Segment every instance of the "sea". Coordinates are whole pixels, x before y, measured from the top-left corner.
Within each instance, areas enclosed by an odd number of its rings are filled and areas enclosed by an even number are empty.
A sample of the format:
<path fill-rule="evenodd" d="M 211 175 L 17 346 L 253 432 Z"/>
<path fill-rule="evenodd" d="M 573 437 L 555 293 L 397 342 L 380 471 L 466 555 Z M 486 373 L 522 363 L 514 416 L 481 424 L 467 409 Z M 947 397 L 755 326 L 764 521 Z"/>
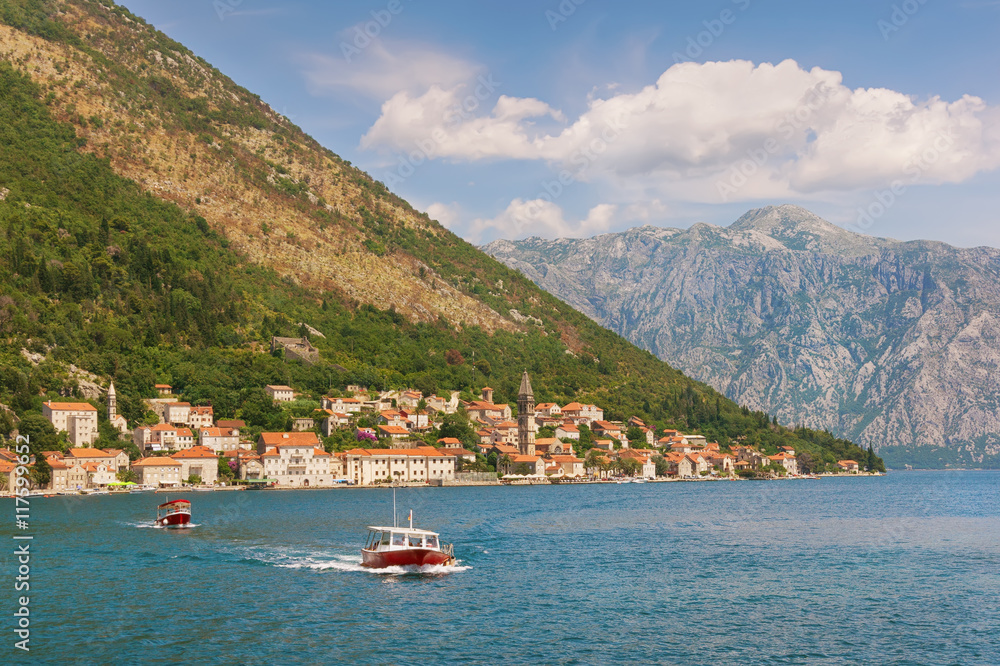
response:
<path fill-rule="evenodd" d="M 398 489 L 395 508 L 401 525 L 412 511 L 415 526 L 440 532 L 443 541 L 454 543 L 458 567 L 372 571 L 359 566 L 367 525 L 391 524 L 394 498 L 388 488 L 31 498 L 28 529 L 16 529 L 13 500 L 0 500 L 3 573 L 1 663 L 106 664 L 499 664 L 1000 664 L 1000 472 L 891 472 L 888 476 L 764 482 L 715 482 Z M 195 527 L 178 531 L 151 527 L 156 505 L 169 498 L 191 498 Z M 15 592 L 15 535 L 30 535 L 30 592 Z M 14 648 L 19 596 L 29 596 L 30 653 Z"/>

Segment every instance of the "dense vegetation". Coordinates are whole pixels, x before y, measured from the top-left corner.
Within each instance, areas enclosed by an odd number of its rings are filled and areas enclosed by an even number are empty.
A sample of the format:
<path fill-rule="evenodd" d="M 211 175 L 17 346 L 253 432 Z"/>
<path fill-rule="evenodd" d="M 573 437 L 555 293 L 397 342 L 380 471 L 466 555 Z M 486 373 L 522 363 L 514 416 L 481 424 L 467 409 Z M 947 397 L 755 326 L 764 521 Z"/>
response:
<path fill-rule="evenodd" d="M 780 427 L 767 415 L 742 408 L 609 332 L 451 234 L 418 233 L 361 209 L 358 233 L 384 247 L 405 248 L 462 289 L 500 311 L 514 307 L 537 320 L 519 332 L 489 332 L 455 322 L 415 323 L 392 310 L 383 310 L 330 293 L 316 293 L 244 259 L 198 215 L 149 195 L 133 182 L 116 175 L 108 162 L 83 152 L 73 126 L 55 121 L 38 86 L 5 62 L 0 63 L 0 291 L 0 400 L 22 418 L 39 412 L 43 399 L 78 394 L 78 378 L 66 371 L 70 363 L 117 384 L 120 410 L 133 424 L 148 417 L 140 399 L 153 396 L 153 383 L 168 382 L 193 403 L 212 403 L 218 417 L 244 417 L 253 430 L 284 427 L 287 416 L 269 403 L 261 387 L 269 383 L 287 383 L 315 398 L 353 383 L 376 389 L 411 386 L 428 393 L 458 390 L 471 397 L 487 382 L 496 389 L 498 400 L 513 401 L 522 369 L 530 372 L 538 401 L 600 403 L 609 419 L 623 419 L 634 414 L 660 426 L 700 432 L 725 445 L 739 440 L 772 451 L 784 444 L 809 453 L 821 465 L 844 457 L 864 461 L 865 451 L 828 433 Z M 47 18 L 46 2 L 0 2 L 0 18 L 48 39 L 80 41 Z M 271 335 L 302 335 L 305 322 L 326 336 L 310 336 L 324 360 L 310 366 L 269 353 Z M 152 111 L 183 115 L 207 131 L 223 120 L 205 109 L 180 107 L 163 85 L 164 98 L 153 101 Z M 225 118 L 257 123 L 254 112 L 228 111 Z M 392 197 L 383 187 L 357 172 L 375 196 Z M 0 428 L 10 432 L 14 419 L 1 415 Z M 45 356 L 36 366 L 21 350 Z"/>

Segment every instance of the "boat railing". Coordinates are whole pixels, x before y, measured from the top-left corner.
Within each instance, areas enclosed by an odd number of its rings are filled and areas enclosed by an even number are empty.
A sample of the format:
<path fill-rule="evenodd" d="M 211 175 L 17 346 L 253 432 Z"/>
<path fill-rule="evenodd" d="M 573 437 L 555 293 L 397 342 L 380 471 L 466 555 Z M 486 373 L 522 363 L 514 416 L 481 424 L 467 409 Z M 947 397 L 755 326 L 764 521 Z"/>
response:
<path fill-rule="evenodd" d="M 441 551 L 452 559 L 454 556 L 454 548 L 453 544 L 441 544 Z"/>

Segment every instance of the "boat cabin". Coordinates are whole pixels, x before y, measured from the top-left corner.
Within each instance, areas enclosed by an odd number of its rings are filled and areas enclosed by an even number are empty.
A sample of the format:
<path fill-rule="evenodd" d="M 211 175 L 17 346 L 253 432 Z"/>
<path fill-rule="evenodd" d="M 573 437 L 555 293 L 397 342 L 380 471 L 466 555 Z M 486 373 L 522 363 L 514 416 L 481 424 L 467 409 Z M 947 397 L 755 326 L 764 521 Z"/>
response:
<path fill-rule="evenodd" d="M 158 506 L 157 511 L 158 517 L 166 517 L 176 513 L 190 513 L 191 507 L 191 503 L 189 500 L 181 499 L 164 503 Z"/>
<path fill-rule="evenodd" d="M 435 550 L 440 550 L 439 537 L 438 533 L 417 529 L 401 527 L 384 527 L 370 526 L 367 540 L 364 549 L 371 551 L 385 551 L 421 548 Z"/>

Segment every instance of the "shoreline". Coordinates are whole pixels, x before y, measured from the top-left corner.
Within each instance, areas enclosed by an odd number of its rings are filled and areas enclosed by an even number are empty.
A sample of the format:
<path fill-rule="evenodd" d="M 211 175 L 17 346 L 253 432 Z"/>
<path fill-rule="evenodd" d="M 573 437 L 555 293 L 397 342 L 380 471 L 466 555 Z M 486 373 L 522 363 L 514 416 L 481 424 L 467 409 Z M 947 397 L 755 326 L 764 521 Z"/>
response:
<path fill-rule="evenodd" d="M 499 478 L 496 483 L 472 482 L 455 482 L 435 484 L 423 482 L 414 482 L 394 485 L 388 484 L 358 485 L 348 484 L 336 484 L 329 486 L 300 487 L 280 486 L 257 488 L 252 492 L 269 491 L 322 491 L 347 489 L 356 490 L 368 489 L 411 488 L 502 487 L 549 486 L 606 485 L 634 485 L 672 483 L 695 483 L 745 481 L 755 482 L 820 480 L 826 478 L 837 478 L 882 477 L 888 474 L 863 472 L 844 474 L 825 474 L 814 477 L 804 476 L 765 478 L 761 479 L 744 479 L 737 477 L 686 478 L 682 479 L 668 478 L 647 479 L 640 482 L 612 479 L 593 479 L 574 481 L 554 481 L 547 479 L 521 479 L 505 482 Z M 218 492 L 249 491 L 251 486 L 243 485 L 218 486 L 210 490 L 190 488 L 161 488 L 149 493 L 110 493 L 106 495 L 94 495 L 78 493 L 30 491 L 37 494 L 19 496 L 27 498 L 43 498 L 109 496 L 141 494 Z M 908 470 L 912 471 L 998 471 L 996 470 Z M 20 497 L 12 493 L 0 494 L 0 499 Z"/>

